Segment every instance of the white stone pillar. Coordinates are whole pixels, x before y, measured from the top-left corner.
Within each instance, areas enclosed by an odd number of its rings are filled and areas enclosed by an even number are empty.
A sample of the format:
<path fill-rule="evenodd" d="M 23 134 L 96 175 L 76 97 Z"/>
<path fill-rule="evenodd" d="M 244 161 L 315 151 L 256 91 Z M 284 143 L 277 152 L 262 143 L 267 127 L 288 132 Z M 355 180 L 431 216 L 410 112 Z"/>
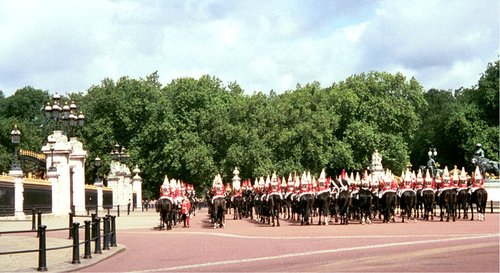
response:
<path fill-rule="evenodd" d="M 69 155 L 72 151 L 72 148 L 65 135 L 62 134 L 62 131 L 55 131 L 50 135 L 48 137 L 48 143 L 42 147 L 42 151 L 46 156 L 46 167 L 48 171 L 47 173 L 52 185 L 52 214 L 61 216 L 66 215 L 71 211 L 70 204 L 70 178 Z"/>
<path fill-rule="evenodd" d="M 102 182 L 97 182 L 93 184 L 97 187 L 97 201 L 98 211 L 103 211 L 103 186 Z"/>
<path fill-rule="evenodd" d="M 70 202 L 69 201 L 69 195 L 65 194 L 62 194 L 63 186 L 61 182 L 60 184 L 59 177 L 59 173 L 56 171 L 48 171 L 47 174 L 48 179 L 51 184 L 52 198 L 52 214 L 58 216 L 65 216 L 70 212 L 69 207 Z"/>
<path fill-rule="evenodd" d="M 81 214 L 86 212 L 85 205 L 85 162 L 87 154 L 87 151 L 83 150 L 83 144 L 74 137 L 70 138 L 71 151 L 72 151 L 69 155 L 69 163 L 71 167 L 70 172 L 74 173 L 70 180 L 73 184 L 73 204 L 75 208 L 75 214 Z"/>
<path fill-rule="evenodd" d="M 110 174 L 107 178 L 107 187 L 111 188 L 112 190 L 112 204 L 113 208 L 115 208 L 119 205 L 119 189 L 118 185 L 119 177 L 115 176 L 114 174 Z"/>
<path fill-rule="evenodd" d="M 133 192 L 136 192 L 136 201 L 137 207 L 138 209 L 142 209 L 142 178 L 137 174 L 133 177 L 132 181 L 133 185 Z"/>
<path fill-rule="evenodd" d="M 24 216 L 24 190 L 23 177 L 23 173 L 21 169 L 17 170 L 10 170 L 8 175 L 14 177 L 15 193 L 15 201 L 14 214 L 16 218 L 20 218 Z"/>

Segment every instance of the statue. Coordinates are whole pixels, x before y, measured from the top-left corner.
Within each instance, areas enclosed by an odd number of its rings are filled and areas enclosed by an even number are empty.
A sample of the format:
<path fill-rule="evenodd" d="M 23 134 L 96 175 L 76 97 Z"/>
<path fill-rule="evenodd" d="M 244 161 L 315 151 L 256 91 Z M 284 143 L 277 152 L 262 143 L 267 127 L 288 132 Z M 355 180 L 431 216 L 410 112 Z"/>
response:
<path fill-rule="evenodd" d="M 499 162 L 491 160 L 485 157 L 485 154 L 481 144 L 479 143 L 477 144 L 476 145 L 476 150 L 472 159 L 472 164 L 473 162 L 474 166 L 479 166 L 479 168 L 484 178 L 486 173 L 487 172 L 493 173 L 495 176 L 499 176 L 500 172 L 500 167 Z"/>

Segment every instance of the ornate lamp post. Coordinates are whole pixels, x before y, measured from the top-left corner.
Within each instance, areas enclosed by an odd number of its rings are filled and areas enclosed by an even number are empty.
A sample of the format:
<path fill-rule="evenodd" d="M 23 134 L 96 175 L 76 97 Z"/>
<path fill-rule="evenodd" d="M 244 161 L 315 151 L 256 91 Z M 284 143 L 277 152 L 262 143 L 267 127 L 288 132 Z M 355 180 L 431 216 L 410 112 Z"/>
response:
<path fill-rule="evenodd" d="M 96 178 L 95 183 L 96 185 L 101 183 L 100 174 L 99 176 L 99 171 L 101 163 L 101 159 L 97 156 L 94 161 L 94 164 L 96 168 Z"/>
<path fill-rule="evenodd" d="M 49 148 L 51 152 L 51 166 L 50 166 L 48 171 L 50 172 L 54 172 L 58 170 L 57 169 L 54 165 L 54 158 L 53 156 L 55 147 L 55 140 L 53 138 L 49 137 L 48 142 Z"/>
<path fill-rule="evenodd" d="M 53 103 L 48 102 L 44 109 L 47 119 L 55 121 L 55 128 L 59 130 L 59 122 L 61 122 L 63 127 L 69 131 L 68 133 L 70 136 L 74 134 L 75 129 L 79 127 L 83 127 L 84 123 L 85 117 L 81 111 L 78 115 L 77 110 L 77 106 L 73 100 L 69 106 L 67 101 L 62 108 L 60 105 L 61 96 L 56 93 L 53 97 Z"/>
<path fill-rule="evenodd" d="M 115 144 L 115 148 L 111 153 L 116 161 L 120 162 L 120 163 L 127 160 L 130 156 L 130 155 L 126 153 L 126 148 L 117 144 Z"/>
<path fill-rule="evenodd" d="M 435 177 L 436 173 L 436 168 L 440 166 L 435 162 L 435 158 L 437 155 L 437 150 L 435 147 L 431 146 L 429 149 L 428 153 L 429 159 L 427 163 L 427 169 L 429 169 L 432 177 Z"/>
<path fill-rule="evenodd" d="M 21 170 L 21 169 L 18 163 L 17 146 L 18 143 L 19 145 L 21 132 L 18 129 L 16 124 L 11 132 L 11 141 L 14 145 L 14 152 L 12 165 L 11 169 L 17 171 Z"/>

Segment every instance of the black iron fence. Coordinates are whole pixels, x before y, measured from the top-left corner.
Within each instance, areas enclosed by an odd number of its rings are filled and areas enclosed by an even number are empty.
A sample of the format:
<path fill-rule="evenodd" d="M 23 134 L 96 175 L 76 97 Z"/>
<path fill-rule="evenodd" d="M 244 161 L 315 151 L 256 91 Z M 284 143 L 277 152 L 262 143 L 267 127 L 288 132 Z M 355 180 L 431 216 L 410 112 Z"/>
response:
<path fill-rule="evenodd" d="M 39 246 L 37 249 L 32 249 L 0 252 L 0 255 L 11 255 L 38 252 L 38 264 L 37 271 L 47 271 L 47 252 L 63 249 L 72 249 L 72 264 L 80 264 L 80 245 L 84 245 L 84 253 L 83 258 L 88 259 L 92 258 L 91 242 L 94 242 L 94 254 L 102 254 L 102 250 L 110 250 L 110 247 L 116 247 L 116 216 L 108 214 L 101 218 L 96 215 L 91 216 L 92 220 L 84 220 L 84 226 L 80 226 L 80 222 L 71 222 L 76 217 L 82 217 L 84 216 L 71 215 L 70 227 L 61 228 L 47 229 L 47 226 L 42 224 L 42 215 L 40 211 L 33 210 L 32 223 L 32 230 L 10 231 L 6 231 L 0 232 L 0 236 L 7 234 L 35 233 L 38 238 Z M 47 232 L 63 231 L 68 230 L 73 243 L 68 245 L 56 247 L 47 247 Z M 79 228 L 84 228 L 84 240 L 79 240 Z M 37 220 L 37 229 L 35 229 L 35 217 Z"/>

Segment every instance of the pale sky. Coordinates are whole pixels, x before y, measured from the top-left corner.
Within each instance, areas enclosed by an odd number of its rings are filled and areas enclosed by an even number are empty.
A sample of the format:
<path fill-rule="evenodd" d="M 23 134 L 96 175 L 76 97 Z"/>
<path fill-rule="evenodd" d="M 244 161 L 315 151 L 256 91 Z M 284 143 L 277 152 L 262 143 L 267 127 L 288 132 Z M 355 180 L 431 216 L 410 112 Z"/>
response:
<path fill-rule="evenodd" d="M 414 0 L 390 1 L 352 1 L 348 0 L 244 1 L 186 0 L 178 1 L 64 0 L 22 1 L 0 0 L 0 88 L 6 97 L 25 86 L 61 93 L 82 92 L 106 78 L 117 80 L 121 77 L 144 78 L 155 71 L 159 73 L 161 84 L 167 84 L 179 77 L 199 77 L 205 74 L 217 77 L 225 83 L 237 82 L 249 95 L 256 91 L 281 93 L 295 88 L 297 83 L 304 84 L 317 81 L 325 88 L 351 75 L 372 71 L 401 72 L 409 78 L 414 76 L 427 90 L 431 88 L 450 89 L 474 86 L 489 62 L 497 61 L 499 52 L 499 0 L 446 1 Z"/>

